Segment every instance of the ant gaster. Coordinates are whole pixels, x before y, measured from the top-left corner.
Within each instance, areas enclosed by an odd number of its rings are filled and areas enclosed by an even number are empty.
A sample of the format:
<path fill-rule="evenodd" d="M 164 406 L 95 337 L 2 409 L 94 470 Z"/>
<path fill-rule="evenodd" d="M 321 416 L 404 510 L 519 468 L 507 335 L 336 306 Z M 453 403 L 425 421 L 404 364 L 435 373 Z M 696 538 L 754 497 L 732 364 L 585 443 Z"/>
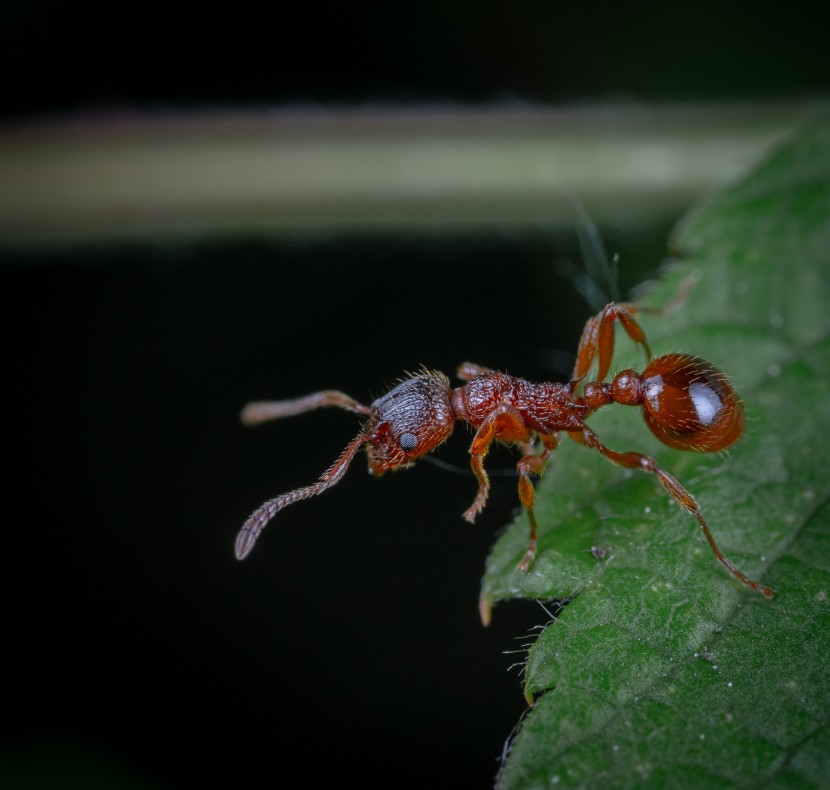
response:
<path fill-rule="evenodd" d="M 264 503 L 247 518 L 236 539 L 235 550 L 238 560 L 247 556 L 267 523 L 284 507 L 316 495 L 338 483 L 361 447 L 366 446 L 370 472 L 377 476 L 409 465 L 446 441 L 458 421 L 468 422 L 476 431 L 469 449 L 472 470 L 478 482 L 477 496 L 462 516 L 471 523 L 484 508 L 491 487 L 483 462 L 494 440 L 519 445 L 523 454 L 517 464 L 519 497 L 529 517 L 530 539 L 517 569 L 526 573 L 536 556 L 538 527 L 534 513 L 534 489 L 530 474 L 541 474 L 563 431 L 572 440 L 598 452 L 619 467 L 653 473 L 671 497 L 696 519 L 717 559 L 746 586 L 770 599 L 773 591 L 743 574 L 718 548 L 694 497 L 650 457 L 637 452 L 618 452 L 607 448 L 585 422 L 597 409 L 613 403 L 640 407 L 647 426 L 659 440 L 670 447 L 687 451 L 712 452 L 726 449 L 739 439 L 744 429 L 743 405 L 723 373 L 702 358 L 673 352 L 653 359 L 643 331 L 633 316 L 639 312 L 665 313 L 668 309 L 643 308 L 635 304 L 610 304 L 587 322 L 580 341 L 571 383 L 535 383 L 466 362 L 456 372 L 463 385 L 453 389 L 443 372 L 424 370 L 402 381 L 368 407 L 339 391 L 327 390 L 292 400 L 250 403 L 242 412 L 242 421 L 249 425 L 299 414 L 318 408 L 335 406 L 367 417 L 364 427 L 316 483 L 290 491 Z M 643 373 L 625 369 L 606 382 L 614 349 L 614 332 L 617 321 L 632 340 L 643 348 L 649 361 Z M 583 383 L 596 358 L 596 380 Z"/>

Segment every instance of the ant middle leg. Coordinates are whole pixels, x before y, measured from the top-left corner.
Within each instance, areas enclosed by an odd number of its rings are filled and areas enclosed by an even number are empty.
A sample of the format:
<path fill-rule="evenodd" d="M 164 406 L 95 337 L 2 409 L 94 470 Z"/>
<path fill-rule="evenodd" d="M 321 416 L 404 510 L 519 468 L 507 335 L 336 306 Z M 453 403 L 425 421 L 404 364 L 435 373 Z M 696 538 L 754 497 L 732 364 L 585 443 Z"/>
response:
<path fill-rule="evenodd" d="M 529 542 L 525 554 L 516 568 L 522 572 L 526 572 L 535 559 L 537 551 L 537 544 L 538 528 L 533 508 L 535 501 L 535 489 L 529 475 L 534 474 L 538 475 L 543 472 L 552 451 L 558 446 L 559 438 L 558 434 L 541 435 L 541 437 L 545 450 L 538 454 L 526 454 L 518 462 L 516 466 L 519 476 L 518 491 L 520 500 L 527 511 L 530 525 L 530 533 Z"/>
<path fill-rule="evenodd" d="M 714 539 L 695 499 L 673 476 L 662 470 L 652 458 L 637 452 L 616 452 L 603 445 L 591 429 L 586 426 L 579 432 L 570 432 L 569 436 L 574 440 L 590 448 L 595 449 L 606 458 L 617 466 L 654 473 L 667 492 L 681 507 L 694 516 L 702 530 L 715 556 L 731 574 L 752 590 L 761 594 L 768 600 L 774 595 L 772 590 L 751 579 L 742 572 L 721 552 Z"/>

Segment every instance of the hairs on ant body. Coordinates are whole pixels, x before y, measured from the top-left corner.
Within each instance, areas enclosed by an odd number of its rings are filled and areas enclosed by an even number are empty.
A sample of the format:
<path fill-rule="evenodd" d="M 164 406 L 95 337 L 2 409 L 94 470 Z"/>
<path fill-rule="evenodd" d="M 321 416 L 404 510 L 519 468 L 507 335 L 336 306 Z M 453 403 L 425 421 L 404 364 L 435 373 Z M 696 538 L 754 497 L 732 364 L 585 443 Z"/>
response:
<path fill-rule="evenodd" d="M 712 452 L 727 449 L 741 437 L 745 420 L 742 403 L 724 374 L 700 357 L 673 352 L 653 359 L 643 330 L 633 316 L 642 312 L 663 314 L 672 307 L 646 308 L 630 303 L 611 303 L 587 322 L 580 341 L 574 371 L 569 383 L 532 382 L 465 361 L 456 372 L 463 385 L 453 389 L 444 373 L 425 369 L 405 379 L 368 407 L 339 391 L 326 390 L 293 400 L 250 403 L 242 412 L 242 421 L 249 426 L 333 405 L 367 418 L 360 432 L 316 482 L 270 499 L 251 514 L 236 537 L 235 552 L 238 559 L 246 558 L 267 523 L 285 507 L 321 493 L 339 482 L 360 448 L 366 447 L 370 472 L 376 476 L 408 466 L 447 440 L 458 422 L 466 422 L 476 431 L 469 449 L 471 468 L 478 482 L 477 495 L 462 517 L 471 523 L 484 508 L 491 488 L 483 462 L 494 441 L 519 445 L 523 455 L 517 463 L 519 498 L 529 517 L 530 533 L 527 548 L 517 568 L 526 573 L 536 557 L 538 525 L 534 514 L 535 493 L 530 475 L 542 473 L 563 432 L 567 437 L 597 452 L 619 467 L 653 473 L 671 497 L 696 519 L 717 559 L 743 584 L 770 600 L 774 591 L 747 577 L 719 550 L 695 498 L 652 458 L 637 452 L 618 452 L 607 448 L 585 422 L 597 410 L 613 403 L 640 408 L 647 427 L 664 445 L 685 451 Z M 649 362 L 642 373 L 626 368 L 606 383 L 613 354 L 616 323 L 644 350 Z M 596 359 L 596 380 L 584 382 Z"/>

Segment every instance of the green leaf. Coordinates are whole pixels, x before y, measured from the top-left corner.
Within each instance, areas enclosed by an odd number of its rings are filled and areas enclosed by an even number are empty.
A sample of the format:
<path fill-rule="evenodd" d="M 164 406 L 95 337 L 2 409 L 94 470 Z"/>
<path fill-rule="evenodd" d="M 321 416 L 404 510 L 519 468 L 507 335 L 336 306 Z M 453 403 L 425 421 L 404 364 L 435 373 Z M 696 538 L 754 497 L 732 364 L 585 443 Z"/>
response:
<path fill-rule="evenodd" d="M 830 279 L 830 123 L 822 123 L 776 152 L 751 175 L 693 212 L 677 231 L 672 243 L 682 261 L 648 296 L 647 304 L 664 304 L 691 273 L 698 281 L 682 308 L 666 317 L 643 316 L 642 322 L 655 352 L 680 351 L 704 356 L 729 375 L 744 400 L 747 416 L 746 434 L 727 454 L 694 454 L 662 448 L 641 423 L 636 409 L 613 405 L 590 418 L 594 430 L 611 449 L 648 452 L 695 495 L 721 549 L 744 572 L 777 591 L 771 603 L 740 585 L 714 558 L 695 520 L 669 499 L 652 475 L 624 472 L 584 447 L 565 441 L 538 490 L 539 555 L 528 575 L 515 570 L 527 543 L 527 520 L 522 516 L 498 541 L 488 561 L 482 592 L 484 604 L 510 598 L 572 599 L 532 645 L 525 670 L 526 695 L 536 702 L 524 720 L 500 776 L 501 788 L 591 785 L 620 787 L 717 785 L 806 787 L 825 783 L 830 775 L 830 480 Z M 618 332 L 618 367 L 633 364 L 637 352 Z M 598 560 L 590 548 L 606 552 Z"/>

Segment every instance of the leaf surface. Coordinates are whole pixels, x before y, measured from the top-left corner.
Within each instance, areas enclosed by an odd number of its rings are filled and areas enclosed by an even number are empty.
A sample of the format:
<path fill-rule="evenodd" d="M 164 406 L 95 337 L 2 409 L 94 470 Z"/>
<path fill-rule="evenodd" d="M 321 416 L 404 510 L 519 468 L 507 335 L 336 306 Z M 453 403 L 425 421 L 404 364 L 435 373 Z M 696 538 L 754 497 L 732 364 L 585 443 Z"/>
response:
<path fill-rule="evenodd" d="M 646 452 L 694 494 L 720 548 L 745 573 L 777 591 L 771 603 L 742 587 L 715 559 L 694 519 L 670 500 L 651 474 L 624 472 L 585 448 L 565 440 L 538 487 L 539 555 L 529 574 L 515 570 L 526 546 L 528 526 L 523 514 L 500 539 L 489 558 L 481 594 L 485 603 L 511 598 L 572 599 L 530 648 L 525 673 L 526 696 L 536 701 L 520 727 L 498 781 L 503 789 L 566 786 L 756 786 L 772 781 L 781 786 L 806 787 L 825 782 L 830 770 L 830 450 L 830 123 L 819 124 L 779 149 L 744 180 L 712 198 L 684 219 L 671 242 L 680 262 L 643 302 L 654 306 L 666 303 L 691 273 L 697 282 L 682 308 L 666 317 L 642 316 L 654 354 L 677 351 L 701 355 L 728 374 L 745 402 L 747 433 L 727 454 L 695 454 L 666 449 L 646 430 L 636 409 L 613 405 L 592 416 L 589 424 L 609 448 Z M 637 351 L 619 331 L 615 368 L 643 365 Z"/>

